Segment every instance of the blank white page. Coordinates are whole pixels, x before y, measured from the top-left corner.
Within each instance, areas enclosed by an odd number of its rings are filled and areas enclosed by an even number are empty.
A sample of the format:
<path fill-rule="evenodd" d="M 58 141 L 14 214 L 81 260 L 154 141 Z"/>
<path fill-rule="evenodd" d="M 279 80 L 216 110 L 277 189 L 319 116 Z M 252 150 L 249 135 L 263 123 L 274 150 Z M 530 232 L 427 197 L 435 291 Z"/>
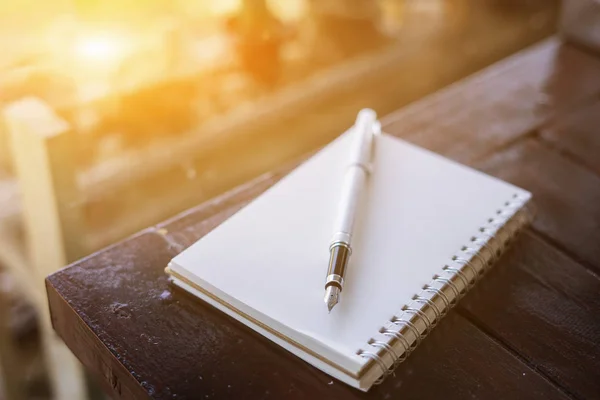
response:
<path fill-rule="evenodd" d="M 335 353 L 327 357 L 352 372 L 357 372 L 366 361 L 355 353 L 437 273 L 499 208 L 515 194 L 530 196 L 525 191 L 387 135 L 377 135 L 374 145 L 373 167 L 357 218 L 352 254 L 340 302 L 329 315 L 323 299 L 330 241 L 342 179 L 347 164 L 348 134 L 344 134 L 243 209 L 175 258 L 170 266 L 173 270 L 230 304 L 242 305 L 247 314 L 280 332 L 283 324 L 291 337 L 319 354 Z"/>

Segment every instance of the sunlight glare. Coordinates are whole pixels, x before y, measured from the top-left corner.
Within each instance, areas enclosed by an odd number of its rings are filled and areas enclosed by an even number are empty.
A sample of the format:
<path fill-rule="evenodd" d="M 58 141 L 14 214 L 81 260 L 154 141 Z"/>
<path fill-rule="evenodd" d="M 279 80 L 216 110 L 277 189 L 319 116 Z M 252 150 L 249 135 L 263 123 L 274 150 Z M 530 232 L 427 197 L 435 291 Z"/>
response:
<path fill-rule="evenodd" d="M 92 62 L 105 62 L 112 63 L 120 61 L 125 55 L 125 49 L 123 44 L 117 37 L 103 36 L 92 36 L 80 38 L 77 42 L 75 50 L 77 55 L 84 60 Z"/>

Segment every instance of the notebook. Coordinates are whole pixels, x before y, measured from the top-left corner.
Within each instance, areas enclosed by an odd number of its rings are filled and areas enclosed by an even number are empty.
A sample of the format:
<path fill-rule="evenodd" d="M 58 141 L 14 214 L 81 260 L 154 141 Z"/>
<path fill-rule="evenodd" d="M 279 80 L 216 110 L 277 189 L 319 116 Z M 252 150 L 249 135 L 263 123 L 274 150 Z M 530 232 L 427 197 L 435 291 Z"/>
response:
<path fill-rule="evenodd" d="M 173 259 L 167 269 L 173 283 L 234 318 L 326 373 L 350 385 L 365 391 L 388 376 L 396 365 L 406 358 L 458 300 L 494 262 L 510 240 L 530 220 L 526 207 L 531 197 L 527 191 L 451 161 L 386 134 L 378 134 L 374 140 L 373 166 L 356 220 L 353 250 L 340 303 L 329 314 L 323 300 L 325 279 L 329 257 L 329 244 L 350 142 L 348 132 L 331 143 L 248 205 Z"/>

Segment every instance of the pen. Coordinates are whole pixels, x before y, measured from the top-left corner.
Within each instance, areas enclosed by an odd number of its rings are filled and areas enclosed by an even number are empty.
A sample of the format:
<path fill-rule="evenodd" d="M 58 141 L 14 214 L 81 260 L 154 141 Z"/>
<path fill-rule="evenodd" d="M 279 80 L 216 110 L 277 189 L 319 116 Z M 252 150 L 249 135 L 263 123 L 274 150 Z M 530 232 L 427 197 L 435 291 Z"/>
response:
<path fill-rule="evenodd" d="M 376 119 L 376 113 L 370 109 L 363 109 L 359 113 L 351 133 L 352 137 L 347 169 L 344 176 L 336 221 L 334 227 L 334 232 L 329 246 L 330 256 L 325 286 L 325 300 L 329 313 L 338 302 L 344 285 L 344 277 L 352 250 L 351 246 L 354 222 L 361 195 L 365 186 L 370 167 L 374 129 L 378 123 Z"/>

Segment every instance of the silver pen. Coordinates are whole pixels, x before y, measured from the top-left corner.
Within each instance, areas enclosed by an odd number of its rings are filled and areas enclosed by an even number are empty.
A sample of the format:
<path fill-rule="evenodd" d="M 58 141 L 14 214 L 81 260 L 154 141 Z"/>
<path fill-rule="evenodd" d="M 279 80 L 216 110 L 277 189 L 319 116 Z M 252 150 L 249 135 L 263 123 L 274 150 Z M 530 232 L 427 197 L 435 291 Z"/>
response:
<path fill-rule="evenodd" d="M 329 313 L 338 302 L 344 285 L 344 278 L 352 250 L 351 245 L 355 216 L 358 209 L 361 195 L 365 187 L 370 168 L 372 149 L 373 136 L 377 121 L 376 113 L 370 109 L 364 109 L 359 112 L 351 134 L 352 138 L 347 169 L 344 175 L 337 217 L 334 228 L 334 232 L 329 246 L 330 256 L 325 286 L 325 300 Z"/>

